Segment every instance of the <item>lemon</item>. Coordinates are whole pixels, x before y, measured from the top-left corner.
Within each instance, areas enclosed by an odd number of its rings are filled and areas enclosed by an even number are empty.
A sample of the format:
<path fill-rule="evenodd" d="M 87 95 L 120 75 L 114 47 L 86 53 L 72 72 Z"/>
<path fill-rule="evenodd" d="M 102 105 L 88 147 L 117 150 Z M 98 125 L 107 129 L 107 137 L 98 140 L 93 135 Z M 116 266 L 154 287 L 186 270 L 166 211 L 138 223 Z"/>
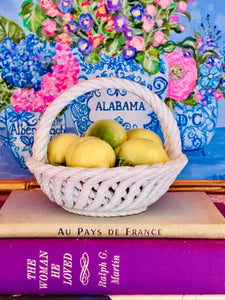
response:
<path fill-rule="evenodd" d="M 73 133 L 62 133 L 52 138 L 52 140 L 48 143 L 47 150 L 47 156 L 49 163 L 54 165 L 65 164 L 65 154 L 66 150 L 71 143 L 76 140 L 80 137 Z"/>
<path fill-rule="evenodd" d="M 99 138 L 95 137 L 87 136 L 89 137 L 82 137 L 78 140 L 71 143 L 67 150 L 65 155 L 66 165 L 70 167 L 84 167 L 88 168 L 101 167 L 114 167 L 116 158 L 113 148 L 106 142 Z"/>
<path fill-rule="evenodd" d="M 142 128 L 134 128 L 127 131 L 127 139 L 140 138 L 142 138 L 152 140 L 157 142 L 161 144 L 159 145 L 162 145 L 162 142 L 159 136 L 154 132 L 150 130 Z"/>
<path fill-rule="evenodd" d="M 126 141 L 118 147 L 117 152 L 116 151 L 118 162 L 119 160 L 119 165 L 143 165 L 147 164 L 151 165 L 153 164 L 162 162 L 163 163 L 167 162 L 169 159 L 164 149 L 158 142 L 151 140 L 140 138 L 134 138 Z"/>
<path fill-rule="evenodd" d="M 108 143 L 114 148 L 116 147 L 122 143 L 127 139 L 126 130 L 123 128 L 124 127 L 114 120 L 108 119 L 101 119 L 91 124 L 86 133 L 85 136 L 93 136 L 98 137 Z"/>

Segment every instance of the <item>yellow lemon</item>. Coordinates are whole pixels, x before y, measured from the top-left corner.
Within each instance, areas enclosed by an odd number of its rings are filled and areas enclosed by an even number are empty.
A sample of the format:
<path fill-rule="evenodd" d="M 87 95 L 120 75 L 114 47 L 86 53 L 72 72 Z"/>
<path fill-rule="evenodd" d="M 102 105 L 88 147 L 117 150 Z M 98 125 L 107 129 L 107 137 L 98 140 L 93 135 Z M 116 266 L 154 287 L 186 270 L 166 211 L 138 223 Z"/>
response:
<path fill-rule="evenodd" d="M 85 136 L 93 136 L 98 137 L 108 143 L 114 148 L 121 144 L 122 143 L 127 139 L 126 130 L 123 128 L 124 127 L 114 120 L 108 119 L 101 119 L 91 124 L 86 133 Z"/>
<path fill-rule="evenodd" d="M 147 164 L 151 165 L 153 164 L 162 162 L 163 163 L 167 162 L 169 159 L 164 149 L 159 143 L 152 140 L 138 138 L 134 138 L 126 141 L 121 145 L 120 145 L 118 150 L 117 152 L 117 156 L 119 163 L 119 165 L 143 165 Z"/>
<path fill-rule="evenodd" d="M 127 139 L 140 138 L 142 138 L 152 140 L 157 142 L 161 144 L 159 145 L 162 145 L 162 142 L 159 136 L 154 132 L 150 130 L 142 128 L 135 128 L 127 131 Z"/>
<path fill-rule="evenodd" d="M 100 138 L 88 136 L 89 137 L 82 137 L 78 140 L 71 143 L 67 150 L 65 155 L 66 165 L 72 167 L 84 167 L 88 168 L 101 167 L 114 167 L 116 158 L 113 148 L 106 142 L 100 139 Z"/>
<path fill-rule="evenodd" d="M 49 163 L 54 165 L 65 164 L 65 153 L 69 145 L 74 141 L 78 139 L 80 137 L 73 133 L 62 133 L 52 138 L 52 140 L 48 143 L 47 150 L 47 156 Z"/>

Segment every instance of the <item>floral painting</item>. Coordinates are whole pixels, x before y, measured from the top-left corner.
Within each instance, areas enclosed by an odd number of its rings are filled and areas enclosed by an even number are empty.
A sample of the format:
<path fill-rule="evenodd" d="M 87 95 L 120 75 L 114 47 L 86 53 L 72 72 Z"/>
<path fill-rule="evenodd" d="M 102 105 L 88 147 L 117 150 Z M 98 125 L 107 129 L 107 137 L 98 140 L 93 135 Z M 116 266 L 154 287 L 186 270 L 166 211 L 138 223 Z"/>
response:
<path fill-rule="evenodd" d="M 225 55 L 223 25 L 225 14 L 225 4 L 221 1 L 211 0 L 206 3 L 202 0 L 103 0 L 95 1 L 73 0 L 40 0 L 10 1 L 0 0 L 0 149 L 1 175 L 2 179 L 13 178 L 33 178 L 26 168 L 25 153 L 32 155 L 33 136 L 32 131 L 47 107 L 57 96 L 80 80 L 98 76 L 120 76 L 139 82 L 156 92 L 171 110 L 177 122 L 181 135 L 182 147 L 189 160 L 188 164 L 178 177 L 182 179 L 225 179 L 225 155 L 222 150 L 224 146 L 225 122 Z M 85 99 L 74 100 L 73 105 L 61 112 L 53 125 L 51 133 L 53 135 L 67 130 L 67 126 L 75 126 L 79 134 L 83 134 L 91 120 L 92 109 L 88 104 L 93 95 L 88 95 Z M 124 127 L 129 126 L 136 127 L 138 123 L 124 122 L 127 102 L 121 105 L 110 104 L 113 111 L 124 110 L 124 116 L 118 112 L 116 118 Z M 156 116 L 150 111 L 144 112 L 152 122 L 146 121 L 142 126 L 154 130 L 162 134 Z M 107 91 L 107 97 L 123 97 L 122 93 L 115 91 L 111 96 Z M 104 110 L 101 105 L 98 110 Z M 9 131 L 14 134 L 9 136 Z"/>

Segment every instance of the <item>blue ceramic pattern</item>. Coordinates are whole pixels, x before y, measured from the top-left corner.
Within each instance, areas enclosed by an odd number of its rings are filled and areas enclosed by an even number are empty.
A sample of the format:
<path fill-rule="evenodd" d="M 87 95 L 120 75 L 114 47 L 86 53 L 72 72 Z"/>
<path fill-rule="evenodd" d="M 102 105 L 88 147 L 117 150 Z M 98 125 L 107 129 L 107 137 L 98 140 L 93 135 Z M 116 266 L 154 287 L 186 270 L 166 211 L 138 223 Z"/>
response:
<path fill-rule="evenodd" d="M 32 149 L 34 141 L 34 135 L 37 129 L 37 124 L 41 117 L 41 113 L 35 112 L 28 112 L 24 111 L 16 112 L 11 106 L 7 106 L 4 111 L 4 115 L 1 116 L 1 124 L 5 125 L 6 131 L 6 135 L 0 135 L 0 139 L 4 141 L 4 146 L 10 148 L 16 160 L 22 168 L 27 168 L 26 164 L 26 160 L 32 155 Z M 55 120 L 50 131 L 50 138 L 58 134 L 65 132 L 66 125 L 65 124 L 65 116 L 62 116 L 59 121 Z"/>
<path fill-rule="evenodd" d="M 181 136 L 182 146 L 183 150 L 204 150 L 205 146 L 208 145 L 215 133 L 217 117 L 218 115 L 218 104 L 216 100 L 211 96 L 207 103 L 204 107 L 201 103 L 196 106 L 191 106 L 185 105 L 181 103 L 174 106 L 174 115 L 180 130 Z"/>
<path fill-rule="evenodd" d="M 92 122 L 102 118 L 108 118 L 115 119 L 127 129 L 138 127 L 142 127 L 157 131 L 159 122 L 155 113 L 144 103 L 137 97 L 128 92 L 115 89 L 103 89 L 88 93 L 74 100 L 69 106 L 71 114 L 77 134 L 82 135 L 87 129 Z M 141 65 L 132 60 L 125 60 L 122 55 L 115 58 L 103 56 L 100 63 L 94 64 L 87 64 L 83 57 L 79 52 L 74 50 L 74 54 L 77 58 L 80 64 L 80 70 L 79 81 L 86 80 L 97 77 L 113 77 L 124 78 L 138 83 L 148 88 L 153 91 L 163 100 L 165 99 L 166 92 L 168 84 L 168 66 L 163 56 L 161 57 L 160 72 L 155 75 L 152 75 L 144 71 Z"/>

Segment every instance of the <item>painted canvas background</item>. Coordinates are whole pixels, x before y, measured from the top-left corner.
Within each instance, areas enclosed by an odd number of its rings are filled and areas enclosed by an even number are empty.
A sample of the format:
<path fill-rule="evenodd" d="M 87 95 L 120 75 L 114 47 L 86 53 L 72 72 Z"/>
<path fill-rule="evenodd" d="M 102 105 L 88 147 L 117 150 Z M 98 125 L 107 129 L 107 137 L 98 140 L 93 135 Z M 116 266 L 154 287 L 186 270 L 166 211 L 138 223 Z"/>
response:
<path fill-rule="evenodd" d="M 184 153 L 188 156 L 189 162 L 177 179 L 225 179 L 225 100 L 221 98 L 218 102 L 218 116 L 216 126 L 216 131 L 211 141 L 203 151 L 187 151 Z M 209 1 L 197 0 L 189 3 L 189 10 L 191 14 L 191 23 L 185 18 L 183 18 L 182 23 L 186 29 L 182 34 L 178 34 L 174 33 L 170 35 L 170 40 L 177 42 L 185 39 L 185 37 L 194 37 L 194 30 L 196 30 L 202 34 L 203 28 L 202 24 L 207 27 L 206 17 L 210 17 L 210 21 L 212 28 L 216 25 L 216 31 L 220 31 L 221 38 L 217 41 L 219 47 L 218 51 L 224 52 L 225 33 L 223 27 L 224 27 L 225 11 L 225 1 L 211 0 Z M 10 148 L 4 142 L 4 140 L 0 140 L 0 179 L 28 179 L 33 177 L 28 170 L 21 168 L 11 152 Z M 0 15 L 13 20 L 23 28 L 23 23 L 19 15 L 21 8 L 22 1 L 5 1 L 0 0 Z M 28 33 L 27 29 L 24 28 L 25 32 Z"/>

